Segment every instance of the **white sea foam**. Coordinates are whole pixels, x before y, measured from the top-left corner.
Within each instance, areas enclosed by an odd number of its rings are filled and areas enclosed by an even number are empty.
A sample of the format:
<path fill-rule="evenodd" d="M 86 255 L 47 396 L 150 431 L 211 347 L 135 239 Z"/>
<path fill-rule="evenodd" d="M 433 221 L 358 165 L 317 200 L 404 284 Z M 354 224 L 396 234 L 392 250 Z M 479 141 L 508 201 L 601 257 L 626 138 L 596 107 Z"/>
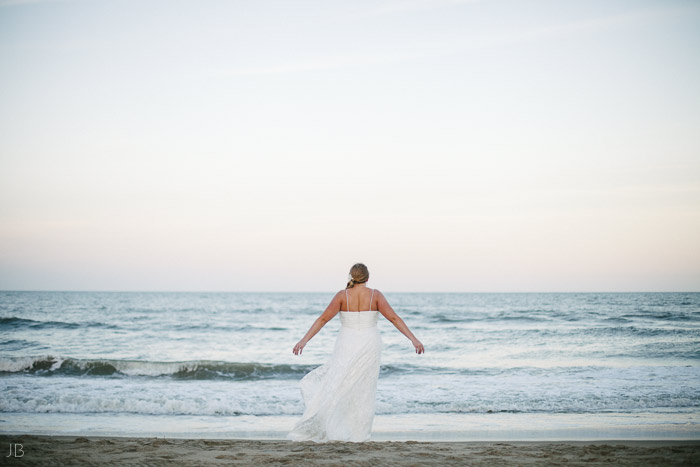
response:
<path fill-rule="evenodd" d="M 473 377 L 458 375 L 433 375 L 427 382 L 423 374 L 398 374 L 380 377 L 377 393 L 377 414 L 431 413 L 582 413 L 655 411 L 700 411 L 700 400 L 695 383 L 700 377 L 700 369 L 691 367 L 682 372 L 660 373 L 658 368 L 646 369 L 636 368 L 617 373 L 615 382 L 601 369 L 578 370 L 566 376 L 560 372 L 531 374 L 525 369 L 507 374 Z M 165 415 L 263 415 L 300 414 L 303 409 L 297 381 L 273 379 L 253 380 L 175 380 L 167 378 L 93 378 L 61 376 L 40 379 L 41 384 L 37 384 L 37 376 L 21 374 L 0 379 L 0 411 L 36 413 L 123 413 Z M 635 382 L 652 370 L 661 378 L 642 387 Z"/>

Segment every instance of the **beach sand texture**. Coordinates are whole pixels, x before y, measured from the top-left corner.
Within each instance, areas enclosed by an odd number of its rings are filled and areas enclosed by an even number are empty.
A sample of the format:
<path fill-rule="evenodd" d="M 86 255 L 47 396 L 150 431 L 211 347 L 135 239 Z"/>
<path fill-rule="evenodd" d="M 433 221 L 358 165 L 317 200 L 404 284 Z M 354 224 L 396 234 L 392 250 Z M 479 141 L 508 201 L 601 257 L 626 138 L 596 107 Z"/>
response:
<path fill-rule="evenodd" d="M 23 435 L 0 435 L 4 450 L 1 464 L 29 466 L 64 465 L 259 465 L 354 466 L 394 466 L 459 465 L 495 466 L 504 465 L 582 465 L 591 466 L 700 465 L 700 441 L 632 441 L 564 442 L 407 442 L 323 443 L 264 440 L 225 440 L 157 438 L 103 437 Z M 24 454 L 21 458 L 7 457 L 11 444 L 19 443 Z"/>

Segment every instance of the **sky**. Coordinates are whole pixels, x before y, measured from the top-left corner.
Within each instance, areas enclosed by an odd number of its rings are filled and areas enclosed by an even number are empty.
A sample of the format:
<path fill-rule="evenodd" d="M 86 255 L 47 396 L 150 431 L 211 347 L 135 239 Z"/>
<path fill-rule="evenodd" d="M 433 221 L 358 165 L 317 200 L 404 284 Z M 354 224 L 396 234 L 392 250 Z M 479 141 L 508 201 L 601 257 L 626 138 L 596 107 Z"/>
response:
<path fill-rule="evenodd" d="M 344 287 L 351 264 L 362 261 L 371 270 L 368 285 L 389 292 L 493 292 L 700 291 L 700 3 L 690 0 L 517 1 L 401 0 L 308 1 L 0 0 L 0 290 L 283 291 L 337 291 Z"/>

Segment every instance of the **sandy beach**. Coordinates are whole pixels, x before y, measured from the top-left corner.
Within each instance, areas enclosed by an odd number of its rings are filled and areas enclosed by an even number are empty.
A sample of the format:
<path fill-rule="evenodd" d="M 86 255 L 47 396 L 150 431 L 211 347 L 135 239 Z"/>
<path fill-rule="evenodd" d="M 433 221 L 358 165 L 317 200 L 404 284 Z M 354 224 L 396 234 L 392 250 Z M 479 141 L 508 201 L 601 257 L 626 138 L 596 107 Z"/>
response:
<path fill-rule="evenodd" d="M 700 465 L 700 441 L 637 441 L 553 442 L 406 442 L 324 443 L 279 441 L 271 440 L 236 440 L 112 437 L 22 435 L 0 435 L 4 450 L 3 465 L 129 465 L 136 464 L 159 465 L 299 465 L 322 466 L 376 465 L 387 466 L 459 465 L 588 465 L 623 465 L 627 466 L 660 465 Z M 22 458 L 6 457 L 15 443 L 19 444 L 17 452 Z"/>

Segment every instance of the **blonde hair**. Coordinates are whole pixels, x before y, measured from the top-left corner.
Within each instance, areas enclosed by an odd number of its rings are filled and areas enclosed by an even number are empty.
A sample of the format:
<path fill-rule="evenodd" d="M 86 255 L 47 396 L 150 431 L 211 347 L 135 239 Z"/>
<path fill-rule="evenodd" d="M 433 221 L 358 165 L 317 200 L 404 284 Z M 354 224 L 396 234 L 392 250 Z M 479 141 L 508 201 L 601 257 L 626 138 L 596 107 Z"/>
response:
<path fill-rule="evenodd" d="M 356 263 L 351 267 L 350 272 L 351 279 L 347 282 L 346 288 L 352 288 L 357 283 L 364 283 L 368 281 L 369 277 L 369 273 L 368 269 L 364 264 L 360 263 Z"/>

